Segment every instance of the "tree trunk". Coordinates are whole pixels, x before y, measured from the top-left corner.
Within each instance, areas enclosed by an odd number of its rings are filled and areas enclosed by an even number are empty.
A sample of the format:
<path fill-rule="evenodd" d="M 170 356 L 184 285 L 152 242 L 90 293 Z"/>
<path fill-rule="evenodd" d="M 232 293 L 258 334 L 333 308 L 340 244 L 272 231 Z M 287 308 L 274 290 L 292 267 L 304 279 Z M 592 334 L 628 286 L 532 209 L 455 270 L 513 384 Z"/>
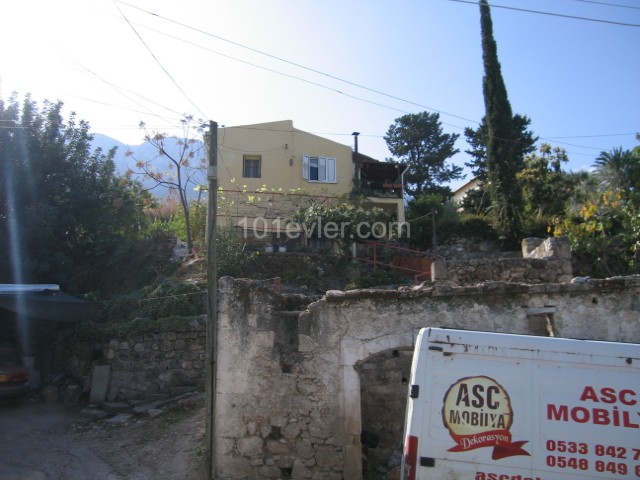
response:
<path fill-rule="evenodd" d="M 189 255 L 193 253 L 193 245 L 191 228 L 189 212 L 189 205 L 188 200 L 185 193 L 181 189 L 180 194 L 180 198 L 185 218 L 186 241 Z"/>

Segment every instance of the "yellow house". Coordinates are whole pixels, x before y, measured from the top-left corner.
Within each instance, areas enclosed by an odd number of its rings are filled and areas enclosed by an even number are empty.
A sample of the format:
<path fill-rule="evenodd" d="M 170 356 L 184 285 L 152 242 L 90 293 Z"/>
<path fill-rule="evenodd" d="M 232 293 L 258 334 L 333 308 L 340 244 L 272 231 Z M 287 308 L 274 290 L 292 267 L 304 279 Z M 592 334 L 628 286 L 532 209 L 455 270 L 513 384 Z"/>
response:
<path fill-rule="evenodd" d="M 324 195 L 339 196 L 350 192 L 353 184 L 354 167 L 351 148 L 333 141 L 293 128 L 293 121 L 282 121 L 234 127 L 218 128 L 218 152 L 219 186 L 224 190 L 245 190 L 256 191 L 266 185 L 270 190 L 280 188 L 288 190 L 301 189 L 310 195 Z"/>
<path fill-rule="evenodd" d="M 354 151 L 351 147 L 295 128 L 291 119 L 259 124 L 219 128 L 217 133 L 218 145 L 217 154 L 219 195 L 218 206 L 218 222 L 224 222 L 231 218 L 236 226 L 261 234 L 285 228 L 284 219 L 296 212 L 299 208 L 319 202 L 333 202 L 340 198 L 345 199 L 354 192 L 365 196 L 373 205 L 393 212 L 398 222 L 404 222 L 404 211 L 402 189 L 402 175 L 405 169 L 400 165 L 378 161 Z"/>

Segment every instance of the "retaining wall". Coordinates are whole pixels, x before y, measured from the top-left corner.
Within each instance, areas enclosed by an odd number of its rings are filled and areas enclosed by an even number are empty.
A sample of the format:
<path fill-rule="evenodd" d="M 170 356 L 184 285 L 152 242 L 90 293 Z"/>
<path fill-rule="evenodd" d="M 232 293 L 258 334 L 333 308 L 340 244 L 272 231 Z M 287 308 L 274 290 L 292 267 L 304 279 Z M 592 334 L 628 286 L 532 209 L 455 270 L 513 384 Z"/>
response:
<path fill-rule="evenodd" d="M 54 357 L 59 371 L 64 370 L 85 381 L 85 390 L 89 381 L 93 366 L 98 365 L 111 365 L 111 372 L 107 400 L 114 400 L 148 398 L 153 395 L 175 394 L 185 388 L 204 387 L 204 369 L 206 338 L 205 326 L 206 316 L 199 319 L 194 319 L 188 324 L 173 331 L 141 333 L 128 333 L 124 332 L 117 337 L 105 342 L 87 341 L 79 340 L 73 336 L 61 335 L 56 340 Z"/>

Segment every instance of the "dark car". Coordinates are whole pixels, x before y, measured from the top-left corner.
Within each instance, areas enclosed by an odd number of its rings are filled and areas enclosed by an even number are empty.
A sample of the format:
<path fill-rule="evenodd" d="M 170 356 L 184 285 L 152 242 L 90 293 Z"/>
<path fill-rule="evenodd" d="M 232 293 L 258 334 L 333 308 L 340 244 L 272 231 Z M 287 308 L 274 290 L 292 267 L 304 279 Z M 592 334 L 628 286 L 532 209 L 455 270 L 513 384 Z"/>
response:
<path fill-rule="evenodd" d="M 29 372 L 27 367 L 24 363 L 18 349 L 10 345 L 0 344 L 0 398 L 16 398 L 24 395 L 28 392 Z"/>

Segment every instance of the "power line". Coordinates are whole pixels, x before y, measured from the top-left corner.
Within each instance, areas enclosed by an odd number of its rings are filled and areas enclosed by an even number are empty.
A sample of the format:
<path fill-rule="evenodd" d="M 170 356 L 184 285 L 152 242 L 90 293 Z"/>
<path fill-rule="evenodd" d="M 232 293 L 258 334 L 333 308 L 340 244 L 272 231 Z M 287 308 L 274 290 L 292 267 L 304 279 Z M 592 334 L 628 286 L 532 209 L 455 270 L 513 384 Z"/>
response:
<path fill-rule="evenodd" d="M 119 0 L 114 1 L 138 10 L 150 15 L 199 33 L 250 51 L 311 72 L 320 75 L 378 94 L 386 97 L 459 119 L 475 123 L 480 123 L 474 120 L 450 113 L 390 94 L 377 90 L 355 82 L 321 71 L 254 48 L 191 26 Z M 228 56 L 224 55 L 232 59 L 248 63 Z M 345 94 L 343 92 L 336 90 L 339 93 Z M 380 105 L 386 108 L 392 108 L 382 105 Z"/>
<path fill-rule="evenodd" d="M 634 24 L 614 21 L 584 17 L 548 12 L 513 7 L 501 5 L 491 4 L 490 8 L 499 8 L 529 13 L 559 17 L 587 21 L 630 27 L 640 27 L 640 24 Z M 447 1 L 469 4 L 477 6 L 477 2 L 469 0 L 449 0 Z"/>
<path fill-rule="evenodd" d="M 617 4 L 592 0 L 572 0 L 574 1 L 599 5 L 615 7 L 621 8 L 634 9 L 640 10 L 640 7 L 627 5 Z"/>
<path fill-rule="evenodd" d="M 330 78 L 391 98 L 418 106 L 433 111 L 465 120 L 474 123 L 479 124 L 480 122 L 439 110 L 391 95 L 365 86 L 285 59 L 277 56 L 213 34 L 165 17 L 119 0 L 113 0 L 136 9 L 150 15 L 180 26 L 248 50 L 320 75 Z M 309 80 L 297 76 L 284 73 L 277 70 L 259 65 L 224 54 L 203 46 L 143 25 L 143 27 L 164 35 L 224 57 L 239 62 L 274 73 L 319 87 L 330 90 L 353 99 L 361 101 L 385 108 L 395 110 L 406 114 L 410 113 L 397 108 L 386 105 L 349 94 L 337 89 Z M 442 124 L 464 131 L 464 127 L 443 122 Z M 594 148 L 573 144 L 568 145 L 586 148 Z"/>
<path fill-rule="evenodd" d="M 294 75 L 285 73 L 278 70 L 260 65 L 225 54 L 204 46 L 147 26 L 142 27 L 168 37 L 196 47 L 225 58 L 273 73 L 331 91 L 353 99 L 406 114 L 411 112 L 394 107 L 353 95 L 332 87 Z M 451 116 L 457 116 L 438 110 L 433 111 Z M 457 117 L 475 123 L 480 123 L 474 120 L 466 119 L 463 117 Z M 456 128 L 464 128 L 452 124 L 442 123 Z M 434 110 L 429 107 L 414 104 L 430 110 Z"/>
<path fill-rule="evenodd" d="M 309 68 L 267 53 L 243 45 L 217 36 L 173 21 L 169 19 L 164 19 L 166 20 L 181 25 L 185 27 L 222 40 L 241 47 L 270 57 L 308 70 L 349 84 L 361 88 L 392 98 L 412 104 L 424 108 L 433 110 L 437 112 L 463 119 L 475 123 L 479 123 L 479 122 L 442 111 L 433 109 L 429 107 L 413 102 L 369 88 L 350 81 Z M 160 33 L 207 50 L 213 53 L 224 56 L 233 60 L 242 62 L 254 67 L 264 69 L 273 73 L 286 76 L 290 78 L 309 83 L 315 86 L 331 90 L 354 99 L 373 104 L 374 105 L 399 111 L 405 113 L 409 113 L 402 110 L 387 106 L 377 102 L 373 102 L 353 95 L 348 94 L 336 89 L 292 75 L 285 74 L 276 70 L 264 67 L 229 56 L 212 50 L 197 44 L 191 42 L 187 42 L 184 40 L 161 32 Z M 130 21 L 122 13 L 122 15 L 125 20 L 131 27 L 139 38 L 147 48 L 156 61 L 160 63 L 153 53 L 135 29 Z M 139 8 L 117 0 L 113 0 L 140 10 Z M 157 17 L 164 18 L 151 12 L 143 10 L 145 12 Z M 459 126 L 443 123 L 444 125 L 448 125 L 460 129 L 464 128 Z M 168 74 L 161 64 L 160 65 L 162 69 Z M 573 146 L 583 147 L 581 145 L 575 145 Z M 594 148 L 592 147 L 584 147 L 585 148 Z M 173 79 L 169 74 L 169 78 Z M 176 84 L 178 88 L 180 87 Z"/>
<path fill-rule="evenodd" d="M 241 128 L 249 130 L 255 130 L 275 132 L 286 132 L 291 133 L 291 130 L 276 129 L 274 128 L 270 129 L 241 125 L 239 126 L 230 126 L 222 127 L 223 130 L 227 128 Z M 552 142 L 554 143 L 567 145 L 586 149 L 590 149 L 600 151 L 605 151 L 607 148 L 597 147 L 593 147 L 557 141 Z M 334 136 L 352 136 L 352 133 L 319 132 L 307 132 L 315 135 Z M 384 138 L 384 135 L 374 134 L 362 134 L 361 132 L 360 137 L 367 137 Z M 579 152 L 566 151 L 567 154 L 585 156 L 592 156 L 592 154 Z M 539 140 L 550 140 L 554 138 L 575 138 L 573 137 L 538 137 Z M 223 145 L 222 148 L 226 148 L 231 150 L 235 150 Z M 630 135 L 628 134 L 614 134 L 617 135 Z M 510 140 L 513 142 L 519 142 L 515 140 Z M 602 136 L 612 136 L 610 135 L 599 135 Z M 599 137 L 597 135 L 592 137 Z"/>
<path fill-rule="evenodd" d="M 162 19 L 166 21 L 242 48 L 297 67 L 362 89 L 439 113 L 468 121 L 480 125 L 479 121 L 453 114 L 427 106 L 370 88 L 365 86 L 288 60 L 277 56 L 216 35 L 157 14 L 119 0 L 113 0 L 141 11 L 149 15 Z M 356 96 L 326 85 L 297 76 L 289 74 L 228 55 L 214 50 L 204 46 L 147 26 L 142 25 L 142 27 L 168 37 L 238 62 L 273 73 L 329 90 L 344 96 L 380 107 L 389 109 L 406 114 L 411 113 L 401 109 L 393 107 Z M 465 127 L 444 122 L 440 123 L 463 131 Z M 573 144 L 566 144 L 573 146 L 591 149 L 602 150 L 597 148 Z M 462 0 L 449 0 L 453 1 L 460 1 L 464 3 L 476 3 Z"/>
<path fill-rule="evenodd" d="M 411 112 L 386 105 L 349 94 L 337 89 L 294 75 L 289 74 L 267 67 L 260 65 L 225 54 L 199 44 L 144 25 L 139 25 L 142 27 L 157 33 L 193 46 L 225 58 L 273 73 L 331 91 L 350 98 L 377 106 L 397 111 L 406 114 Z M 463 128 L 453 125 L 448 125 L 458 128 Z M 465 119 L 475 123 L 476 121 Z"/>
<path fill-rule="evenodd" d="M 123 107 L 108 103 L 71 94 L 68 94 L 73 97 L 115 108 L 127 110 L 142 115 L 150 115 L 159 119 L 170 122 L 177 121 L 183 121 L 184 115 L 166 106 L 127 88 L 115 84 L 107 80 L 103 77 L 82 64 L 82 63 L 70 56 L 71 63 L 71 67 L 79 71 L 92 75 L 129 101 L 143 108 L 146 111 L 142 111 L 131 108 Z M 169 119 L 154 112 L 152 109 L 133 98 L 127 92 L 131 92 L 134 96 L 138 97 L 144 101 L 153 104 L 166 110 L 178 116 L 178 118 Z M 141 123 L 136 128 L 140 129 Z M 171 127 L 177 129 L 182 127 Z"/>
<path fill-rule="evenodd" d="M 184 120 L 184 115 L 163 104 L 157 102 L 128 88 L 117 85 L 100 75 L 83 64 L 72 56 L 66 55 L 67 59 L 63 63 L 73 69 L 96 78 L 127 100 L 141 107 L 145 111 L 136 109 L 81 96 L 66 92 L 66 96 L 94 103 L 112 108 L 128 111 L 142 115 L 149 115 L 170 123 Z M 126 92 L 130 93 L 146 102 L 153 104 L 166 110 L 178 116 L 177 118 L 168 118 L 152 111 L 149 107 L 138 101 Z M 114 128 L 131 130 L 140 129 L 140 124 L 133 127 L 127 127 L 119 125 Z M 163 126 L 158 128 L 182 129 L 182 126 Z M 97 125 L 91 122 L 92 127 L 95 129 Z M 24 127 L 14 127 L 17 128 L 26 128 Z"/>
<path fill-rule="evenodd" d="M 602 151 L 603 149 L 602 148 L 586 146 L 560 141 L 555 140 L 554 143 L 556 143 L 569 146 L 583 148 L 593 150 L 597 150 Z M 541 140 L 549 140 L 552 138 L 550 137 L 540 137 Z"/>
<path fill-rule="evenodd" d="M 140 35 L 133 25 L 122 11 L 118 5 L 119 1 L 118 0 L 114 0 L 114 4 L 120 13 L 123 18 L 130 27 L 159 66 L 168 77 L 182 94 L 200 114 L 204 119 L 206 116 L 190 98 L 169 72 L 165 68 L 153 52 L 148 45 Z"/>
<path fill-rule="evenodd" d="M 152 103 L 173 113 L 181 117 L 183 116 L 178 112 L 166 106 L 152 100 L 136 92 L 131 91 L 127 88 L 119 86 L 107 80 L 103 77 L 88 68 L 77 61 L 72 59 L 77 64 L 76 69 L 86 72 L 95 77 L 121 95 L 126 99 L 146 110 L 146 112 L 128 108 L 126 109 L 137 113 L 150 115 L 163 119 L 163 117 L 155 113 L 146 106 L 135 100 L 125 93 L 125 90 L 130 91 L 136 96 L 147 102 Z M 117 106 L 103 102 L 84 98 L 86 100 L 118 108 Z M 83 98 L 73 95 L 77 98 Z"/>
<path fill-rule="evenodd" d="M 634 132 L 631 132 L 627 133 L 606 134 L 588 135 L 565 136 L 560 136 L 546 137 L 544 138 L 551 139 L 555 139 L 578 138 L 592 138 L 605 137 L 626 136 L 635 135 L 638 133 Z"/>
<path fill-rule="evenodd" d="M 221 151 L 219 151 L 219 157 L 224 168 L 239 192 L 240 190 L 236 181 L 230 172 Z M 554 141 L 553 143 L 600 151 L 606 151 L 606 148 L 591 147 L 558 141 Z M 351 136 L 351 133 L 316 132 L 307 132 L 316 135 L 343 136 Z M 0 130 L 4 129 L 9 130 L 30 128 L 19 125 L 13 126 L 0 126 Z M 566 151 L 566 154 L 592 157 L 592 154 L 572 151 Z M 242 151 L 224 145 L 224 139 L 220 146 L 220 150 L 224 149 L 238 152 Z M 256 130 L 278 132 L 291 132 L 288 130 L 270 129 L 256 128 Z M 594 137 L 601 137 L 625 135 L 630 134 L 610 134 L 604 135 L 585 136 L 589 138 Z M 540 140 L 550 140 L 556 138 L 580 138 L 580 136 L 576 137 L 539 137 Z M 361 134 L 360 136 L 383 138 L 383 135 L 365 134 Z M 222 127 L 223 131 L 226 128 L 248 128 L 245 126 L 228 126 Z M 266 151 L 255 151 L 252 153 L 263 153 L 276 150 L 278 149 L 273 149 Z"/>

